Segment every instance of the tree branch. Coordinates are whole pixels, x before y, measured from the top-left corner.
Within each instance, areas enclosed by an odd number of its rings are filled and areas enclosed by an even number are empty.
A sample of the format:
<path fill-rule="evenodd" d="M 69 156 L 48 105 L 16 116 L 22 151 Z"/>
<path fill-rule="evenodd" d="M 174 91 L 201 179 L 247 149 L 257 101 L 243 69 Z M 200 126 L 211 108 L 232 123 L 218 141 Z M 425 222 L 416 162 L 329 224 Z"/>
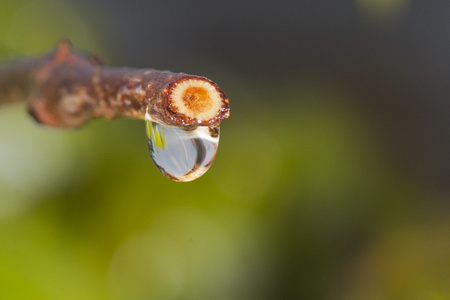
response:
<path fill-rule="evenodd" d="M 229 102 L 225 95 L 215 83 L 205 77 L 147 69 L 115 68 L 104 66 L 99 57 L 79 53 L 72 50 L 70 42 L 62 41 L 55 51 L 41 57 L 16 60 L 0 67 L 0 103 L 27 101 L 28 111 L 35 120 L 48 126 L 64 128 L 77 128 L 94 118 L 103 117 L 109 119 L 126 116 L 140 119 L 149 118 L 153 121 L 169 125 L 184 126 L 209 126 L 216 125 L 229 116 Z"/>

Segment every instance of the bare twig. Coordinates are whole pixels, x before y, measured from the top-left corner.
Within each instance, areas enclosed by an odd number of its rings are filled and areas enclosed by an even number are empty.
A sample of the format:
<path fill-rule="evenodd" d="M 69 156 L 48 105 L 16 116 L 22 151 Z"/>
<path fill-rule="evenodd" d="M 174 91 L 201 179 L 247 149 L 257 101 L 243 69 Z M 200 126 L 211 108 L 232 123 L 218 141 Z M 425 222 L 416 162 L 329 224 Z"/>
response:
<path fill-rule="evenodd" d="M 30 114 L 40 123 L 53 127 L 68 128 L 79 127 L 94 118 L 103 117 L 110 119 L 123 116 L 144 119 L 146 115 L 154 121 L 170 125 L 185 126 L 207 126 L 216 125 L 229 116 L 229 101 L 215 83 L 205 77 L 147 69 L 113 68 L 104 66 L 100 59 L 95 56 L 82 54 L 73 51 L 69 41 L 62 41 L 55 51 L 42 57 L 17 60 L 0 67 L 0 103 L 26 100 Z"/>

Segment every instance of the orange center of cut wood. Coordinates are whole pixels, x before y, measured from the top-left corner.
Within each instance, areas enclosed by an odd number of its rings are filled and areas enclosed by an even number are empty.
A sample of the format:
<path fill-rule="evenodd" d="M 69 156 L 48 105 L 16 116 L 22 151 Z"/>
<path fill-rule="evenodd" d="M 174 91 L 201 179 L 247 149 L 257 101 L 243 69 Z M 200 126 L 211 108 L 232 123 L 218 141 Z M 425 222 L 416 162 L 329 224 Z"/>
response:
<path fill-rule="evenodd" d="M 208 91 L 204 88 L 200 87 L 191 87 L 186 89 L 182 98 L 185 106 L 190 110 L 196 113 L 204 112 L 212 108 L 213 104 Z"/>

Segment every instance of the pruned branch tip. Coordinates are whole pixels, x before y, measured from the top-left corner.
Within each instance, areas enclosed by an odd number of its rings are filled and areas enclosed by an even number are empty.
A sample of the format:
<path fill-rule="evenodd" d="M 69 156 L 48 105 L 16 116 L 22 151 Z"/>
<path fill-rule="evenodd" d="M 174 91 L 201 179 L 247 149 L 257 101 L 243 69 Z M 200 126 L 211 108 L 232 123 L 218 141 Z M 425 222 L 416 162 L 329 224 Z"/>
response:
<path fill-rule="evenodd" d="M 53 127 L 68 128 L 76 128 L 95 118 L 102 117 L 110 119 L 123 116 L 141 119 L 147 117 L 154 121 L 169 125 L 184 126 L 209 126 L 216 125 L 229 116 L 229 102 L 222 90 L 213 82 L 205 77 L 150 69 L 115 68 L 105 66 L 98 57 L 79 53 L 73 50 L 69 41 L 62 41 L 55 51 L 41 57 L 22 59 L 0 66 L 0 103 L 26 100 L 31 116 L 40 123 Z"/>

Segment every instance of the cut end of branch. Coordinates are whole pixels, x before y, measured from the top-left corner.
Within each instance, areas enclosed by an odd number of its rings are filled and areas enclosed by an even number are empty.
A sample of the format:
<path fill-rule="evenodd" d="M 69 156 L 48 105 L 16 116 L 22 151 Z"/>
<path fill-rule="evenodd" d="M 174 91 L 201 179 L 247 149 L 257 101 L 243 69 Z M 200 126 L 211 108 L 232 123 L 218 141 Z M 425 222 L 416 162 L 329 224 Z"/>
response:
<path fill-rule="evenodd" d="M 35 58 L 0 68 L 0 94 L 12 95 L 17 94 L 24 100 L 27 95 L 29 112 L 39 123 L 53 127 L 66 128 L 74 128 L 79 127 L 94 118 L 103 117 L 110 119 L 118 117 L 147 118 L 169 125 L 186 127 L 207 126 L 218 126 L 223 119 L 228 118 L 230 114 L 229 101 L 218 85 L 205 77 L 147 69 L 112 68 L 105 66 L 97 56 L 73 50 L 69 40 L 63 40 L 54 51 L 42 57 Z"/>
<path fill-rule="evenodd" d="M 174 83 L 168 88 L 168 106 L 169 110 L 172 114 L 170 117 L 171 120 L 184 125 L 200 125 L 205 126 L 212 125 L 216 125 L 223 119 L 229 117 L 229 101 L 215 83 L 206 78 L 194 76 L 190 76 Z"/>

